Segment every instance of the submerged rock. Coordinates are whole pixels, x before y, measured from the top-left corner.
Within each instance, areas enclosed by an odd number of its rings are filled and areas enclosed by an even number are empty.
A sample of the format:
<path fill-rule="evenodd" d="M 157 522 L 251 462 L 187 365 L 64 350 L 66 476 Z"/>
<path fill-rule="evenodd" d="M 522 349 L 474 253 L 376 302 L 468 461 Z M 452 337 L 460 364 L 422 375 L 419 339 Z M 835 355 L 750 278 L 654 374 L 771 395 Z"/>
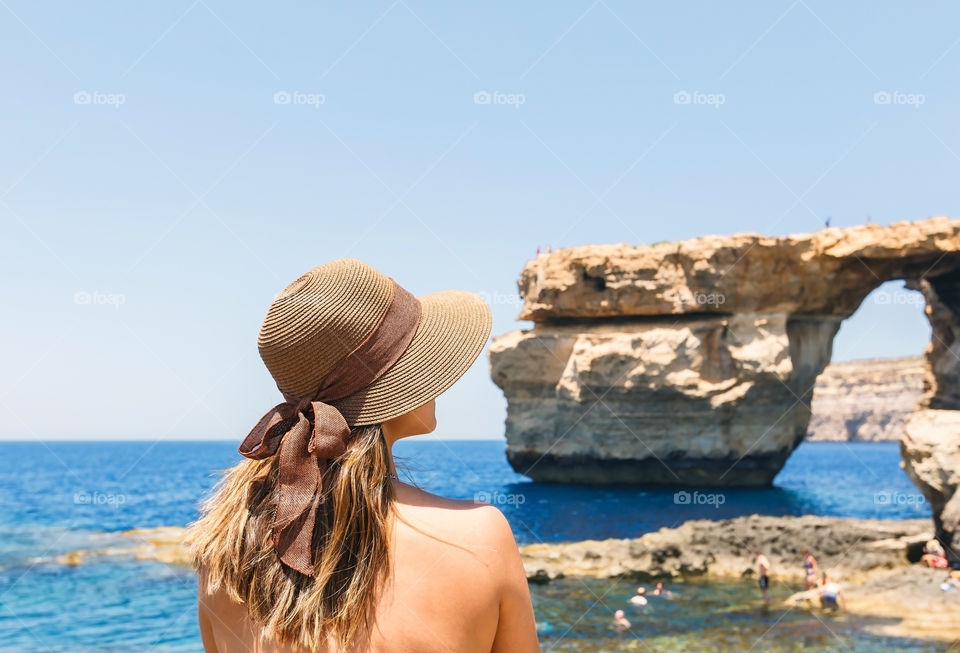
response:
<path fill-rule="evenodd" d="M 76 566 L 97 560 L 122 558 L 140 561 L 153 561 L 176 565 L 191 565 L 190 552 L 184 544 L 185 529 L 181 527 L 157 527 L 151 528 L 134 529 L 117 533 L 104 534 L 104 546 L 97 548 L 72 551 L 54 557 L 53 562 L 69 566 Z"/>

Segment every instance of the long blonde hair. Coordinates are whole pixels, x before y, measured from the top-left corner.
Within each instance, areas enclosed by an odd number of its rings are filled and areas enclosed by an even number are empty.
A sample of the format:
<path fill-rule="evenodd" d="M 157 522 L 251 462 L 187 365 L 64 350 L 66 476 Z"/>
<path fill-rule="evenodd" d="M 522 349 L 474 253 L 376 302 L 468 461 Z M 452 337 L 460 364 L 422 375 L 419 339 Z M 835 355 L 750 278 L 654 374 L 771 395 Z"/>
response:
<path fill-rule="evenodd" d="M 223 589 L 232 600 L 244 604 L 252 621 L 259 626 L 263 638 L 314 650 L 334 637 L 342 650 L 347 650 L 371 629 L 373 611 L 389 571 L 389 549 L 393 492 L 389 479 L 391 457 L 379 425 L 352 428 L 346 453 L 327 464 L 313 539 L 315 577 L 309 577 L 283 566 L 269 539 L 274 510 L 278 455 L 261 460 L 244 460 L 227 470 L 201 508 L 201 517 L 188 527 L 187 542 L 193 553 L 193 567 L 204 574 L 208 594 Z"/>

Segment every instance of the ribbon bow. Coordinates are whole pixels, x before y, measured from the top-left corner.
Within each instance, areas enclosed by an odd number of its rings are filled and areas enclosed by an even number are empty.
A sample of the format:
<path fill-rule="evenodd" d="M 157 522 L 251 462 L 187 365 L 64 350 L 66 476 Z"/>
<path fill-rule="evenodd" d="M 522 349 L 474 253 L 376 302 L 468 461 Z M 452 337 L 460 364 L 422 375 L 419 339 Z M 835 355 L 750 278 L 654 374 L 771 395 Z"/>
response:
<path fill-rule="evenodd" d="M 282 562 L 305 575 L 313 575 L 312 542 L 321 492 L 322 476 L 327 467 L 327 461 L 344 454 L 351 431 L 345 417 L 330 403 L 351 395 L 368 386 L 385 373 L 404 353 L 415 335 L 421 316 L 421 305 L 413 295 L 393 282 L 393 298 L 379 325 L 349 354 L 341 360 L 324 377 L 317 392 L 312 397 L 302 398 L 282 392 L 286 401 L 274 407 L 261 418 L 240 445 L 239 452 L 246 457 L 259 460 L 279 454 L 276 510 L 272 525 L 272 543 Z"/>
<path fill-rule="evenodd" d="M 326 468 L 328 459 L 336 458 L 345 452 L 350 429 L 343 415 L 334 407 L 319 400 L 299 399 L 288 397 L 287 401 L 276 406 L 263 416 L 242 443 L 239 452 L 250 459 L 262 459 L 279 453 L 279 470 L 276 494 L 276 511 L 272 526 L 272 543 L 284 563 L 302 573 L 313 575 L 311 545 L 320 493 L 322 475 Z"/>

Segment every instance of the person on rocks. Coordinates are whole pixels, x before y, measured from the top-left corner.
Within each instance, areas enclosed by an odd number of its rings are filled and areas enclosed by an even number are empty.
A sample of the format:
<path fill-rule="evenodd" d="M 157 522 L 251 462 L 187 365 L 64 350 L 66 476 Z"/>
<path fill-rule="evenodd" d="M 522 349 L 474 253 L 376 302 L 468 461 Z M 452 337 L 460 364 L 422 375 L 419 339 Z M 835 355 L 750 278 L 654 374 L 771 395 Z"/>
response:
<path fill-rule="evenodd" d="M 921 558 L 921 562 L 930 568 L 941 569 L 946 569 L 949 565 L 943 548 L 939 541 L 935 539 L 931 539 L 924 545 L 924 553 Z"/>
<path fill-rule="evenodd" d="M 836 582 L 829 579 L 827 573 L 823 572 L 819 587 L 821 608 L 826 611 L 836 611 L 845 606 L 845 600 L 841 586 Z"/>
<path fill-rule="evenodd" d="M 757 565 L 758 581 L 765 605 L 769 605 L 769 596 L 768 592 L 769 582 L 770 563 L 767 557 L 758 550 L 754 550 L 754 559 Z"/>
<path fill-rule="evenodd" d="M 801 552 L 805 574 L 805 580 L 804 589 L 809 590 L 815 586 L 816 582 L 818 568 L 816 559 L 814 557 L 805 547 Z"/>

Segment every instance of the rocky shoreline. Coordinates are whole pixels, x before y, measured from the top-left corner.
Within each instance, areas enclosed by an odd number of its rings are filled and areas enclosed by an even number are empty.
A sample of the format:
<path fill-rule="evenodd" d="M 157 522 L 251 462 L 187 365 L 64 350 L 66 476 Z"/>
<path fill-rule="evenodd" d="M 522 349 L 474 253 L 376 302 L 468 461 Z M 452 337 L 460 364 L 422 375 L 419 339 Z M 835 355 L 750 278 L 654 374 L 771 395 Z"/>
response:
<path fill-rule="evenodd" d="M 923 544 L 934 535 L 930 520 L 885 520 L 837 518 L 812 516 L 775 517 L 753 515 L 726 520 L 696 520 L 631 539 L 528 545 L 520 548 L 529 582 L 542 584 L 562 577 L 628 578 L 641 583 L 658 581 L 713 580 L 757 582 L 752 550 L 759 549 L 771 560 L 771 585 L 790 594 L 803 589 L 802 548 L 810 548 L 821 568 L 844 585 L 848 613 L 877 621 L 868 627 L 880 634 L 951 641 L 960 639 L 960 591 L 943 592 L 939 587 L 947 572 L 923 568 L 913 561 L 919 559 Z"/>
<path fill-rule="evenodd" d="M 738 578 L 755 576 L 752 550 L 760 549 L 772 563 L 771 577 L 789 581 L 802 577 L 798 563 L 803 547 L 813 551 L 824 569 L 851 578 L 876 570 L 909 566 L 909 557 L 918 558 L 923 544 L 933 536 L 932 524 L 926 519 L 899 520 L 855 519 L 817 516 L 779 517 L 754 515 L 723 520 L 691 520 L 672 528 L 664 528 L 634 539 L 589 540 L 571 543 L 526 545 L 521 549 L 528 578 L 534 582 L 544 582 L 564 576 L 627 577 L 639 580 L 676 579 L 699 576 L 719 578 Z"/>
<path fill-rule="evenodd" d="M 775 592 L 785 596 L 802 589 L 803 577 L 800 550 L 807 547 L 817 557 L 820 567 L 843 584 L 849 613 L 876 622 L 869 627 L 885 635 L 953 641 L 960 639 L 960 589 L 945 593 L 939 588 L 947 572 L 924 568 L 915 563 L 933 531 L 930 520 L 881 520 L 809 516 L 777 517 L 755 515 L 724 520 L 695 520 L 630 539 L 589 540 L 567 543 L 524 545 L 520 549 L 528 580 L 532 583 L 547 583 L 563 577 L 624 578 L 642 583 L 656 581 L 713 580 L 757 582 L 751 551 L 759 548 L 771 560 L 771 584 Z M 176 565 L 189 565 L 189 556 L 181 541 L 185 530 L 177 526 L 112 533 L 103 548 L 77 551 L 56 556 L 47 562 L 73 566 L 111 559 L 160 562 Z"/>

